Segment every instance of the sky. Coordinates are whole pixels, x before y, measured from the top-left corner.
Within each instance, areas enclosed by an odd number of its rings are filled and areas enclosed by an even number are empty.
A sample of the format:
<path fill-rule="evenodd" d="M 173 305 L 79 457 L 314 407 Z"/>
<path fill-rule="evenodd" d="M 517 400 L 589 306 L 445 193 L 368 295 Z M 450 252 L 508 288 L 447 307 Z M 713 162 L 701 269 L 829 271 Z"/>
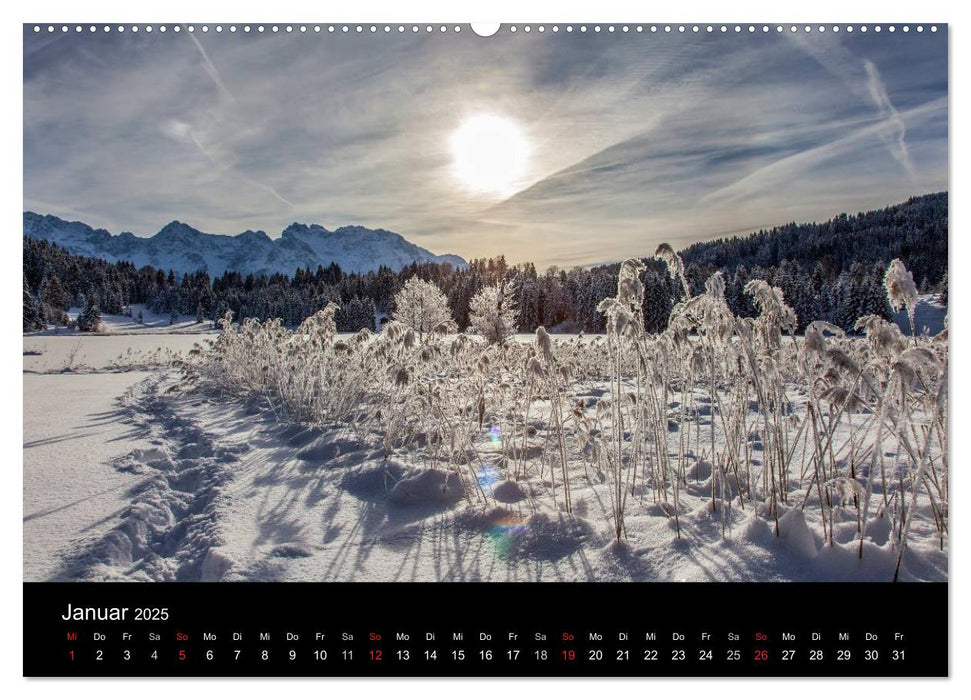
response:
<path fill-rule="evenodd" d="M 438 254 L 451 253 L 470 259 L 504 254 L 509 261 L 568 267 L 650 255 L 661 241 L 675 246 L 794 221 L 822 221 L 838 213 L 873 209 L 948 188 L 947 29 L 937 32 L 685 33 L 510 32 L 507 26 L 488 39 L 463 32 L 319 33 L 165 32 L 36 33 L 24 28 L 24 209 L 147 237 L 175 218 L 208 233 L 229 234 L 262 229 L 275 238 L 291 222 L 389 229 Z M 519 168 L 498 189 L 479 191 L 456 164 L 456 133 L 485 114 L 515 131 Z"/>

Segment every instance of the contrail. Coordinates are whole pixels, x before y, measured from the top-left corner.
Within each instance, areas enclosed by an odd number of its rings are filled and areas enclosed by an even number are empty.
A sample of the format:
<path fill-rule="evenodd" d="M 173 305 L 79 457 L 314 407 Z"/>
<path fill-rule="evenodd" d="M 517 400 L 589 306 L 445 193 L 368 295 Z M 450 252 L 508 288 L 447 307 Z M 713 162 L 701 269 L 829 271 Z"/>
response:
<path fill-rule="evenodd" d="M 281 202 L 295 209 L 295 204 L 282 196 L 271 186 L 265 184 L 255 180 L 237 171 L 233 166 L 221 163 L 199 140 L 190 127 L 186 131 L 191 141 L 202 154 L 218 169 L 228 173 L 236 177 L 245 183 L 269 194 Z"/>
<path fill-rule="evenodd" d="M 864 59 L 864 65 L 868 79 L 868 85 L 871 96 L 876 103 L 882 115 L 893 125 L 895 133 L 896 148 L 891 148 L 891 153 L 905 168 L 910 176 L 913 177 L 914 171 L 905 139 L 906 133 L 906 126 L 898 111 L 890 100 L 885 84 L 876 66 L 870 60 Z"/>
<path fill-rule="evenodd" d="M 219 169 L 229 173 L 249 185 L 269 194 L 281 202 L 291 207 L 297 206 L 279 194 L 273 187 L 255 180 L 241 173 L 231 165 L 219 162 L 199 140 L 191 128 L 186 131 L 192 142 L 203 155 Z M 186 32 L 197 48 L 203 60 L 203 65 L 206 72 L 216 85 L 221 96 L 225 96 L 231 102 L 235 102 L 235 98 L 231 91 L 225 85 L 218 70 L 199 41 L 192 32 Z"/>
<path fill-rule="evenodd" d="M 224 83 L 218 70 L 212 62 L 204 48 L 192 32 L 187 32 L 186 33 L 196 46 L 202 57 L 206 72 L 215 83 L 221 94 L 225 95 L 231 102 L 236 100 Z"/>
<path fill-rule="evenodd" d="M 904 121 L 890 99 L 886 86 L 875 64 L 867 58 L 862 60 L 865 77 L 860 74 L 860 59 L 852 52 L 840 43 L 830 39 L 813 36 L 805 37 L 797 34 L 793 38 L 796 44 L 821 65 L 826 71 L 843 81 L 852 92 L 873 102 L 881 119 L 888 123 L 894 133 L 882 137 L 892 157 L 902 165 L 910 177 L 915 176 L 906 141 L 906 129 Z"/>

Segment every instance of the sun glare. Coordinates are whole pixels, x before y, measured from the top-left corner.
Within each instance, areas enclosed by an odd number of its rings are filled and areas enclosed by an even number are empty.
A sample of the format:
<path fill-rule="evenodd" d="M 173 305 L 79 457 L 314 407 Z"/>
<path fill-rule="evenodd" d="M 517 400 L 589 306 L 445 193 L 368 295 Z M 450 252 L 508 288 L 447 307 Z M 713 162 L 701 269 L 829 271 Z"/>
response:
<path fill-rule="evenodd" d="M 503 117 L 487 114 L 480 114 L 467 118 L 452 135 L 450 143 L 453 159 L 454 172 L 459 181 L 471 191 L 501 196 L 512 195 L 524 174 L 529 155 L 529 145 L 521 129 L 515 122 Z"/>

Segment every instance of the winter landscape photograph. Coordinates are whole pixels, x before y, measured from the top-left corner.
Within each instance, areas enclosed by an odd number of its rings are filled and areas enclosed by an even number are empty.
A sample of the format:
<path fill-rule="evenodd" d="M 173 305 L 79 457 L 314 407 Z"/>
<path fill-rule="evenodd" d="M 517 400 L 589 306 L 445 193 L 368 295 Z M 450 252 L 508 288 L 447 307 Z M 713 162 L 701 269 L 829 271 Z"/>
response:
<path fill-rule="evenodd" d="M 104 26 L 93 32 L 24 26 L 23 377 L 24 581 L 603 582 L 947 581 L 949 560 L 948 69 L 946 30 L 788 32 L 762 26 L 678 32 L 638 25 L 506 25 L 489 38 L 461 26 L 224 25 Z"/>

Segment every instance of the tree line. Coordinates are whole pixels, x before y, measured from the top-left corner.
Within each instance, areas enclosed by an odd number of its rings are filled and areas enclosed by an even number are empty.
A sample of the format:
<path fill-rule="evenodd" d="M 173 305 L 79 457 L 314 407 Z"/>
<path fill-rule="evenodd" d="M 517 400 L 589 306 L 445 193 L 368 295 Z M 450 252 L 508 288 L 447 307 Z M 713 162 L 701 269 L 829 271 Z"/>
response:
<path fill-rule="evenodd" d="M 509 265 L 503 256 L 471 261 L 465 270 L 448 264 L 416 263 L 396 272 L 386 267 L 367 273 L 346 273 L 337 264 L 297 270 L 293 275 L 244 275 L 230 270 L 212 280 L 206 270 L 187 274 L 73 255 L 55 244 L 24 237 L 24 330 L 31 330 L 47 324 L 64 325 L 68 307 L 93 308 L 104 313 L 125 314 L 133 303 L 173 318 L 193 314 L 200 322 L 218 319 L 230 310 L 236 318 L 280 318 L 284 324 L 295 325 L 332 302 L 341 307 L 334 317 L 340 332 L 374 328 L 395 312 L 395 297 L 413 276 L 437 285 L 444 295 L 459 330 L 469 327 L 474 295 L 492 285 L 502 289 L 516 309 L 515 326 L 522 332 L 532 332 L 540 325 L 557 332 L 604 332 L 605 319 L 596 306 L 615 291 L 620 264 L 539 271 L 532 263 Z M 798 316 L 799 330 L 815 319 L 826 320 L 850 331 L 857 318 L 870 314 L 891 318 L 882 283 L 885 267 L 893 257 L 903 259 L 922 292 L 939 291 L 946 303 L 947 263 L 947 193 L 918 197 L 885 209 L 851 216 L 842 215 L 822 224 L 791 224 L 746 236 L 694 244 L 681 252 L 692 295 L 702 292 L 705 280 L 718 269 L 725 275 L 725 299 L 735 315 L 754 316 L 756 311 L 744 289 L 749 280 L 760 279 L 780 288 Z M 643 322 L 648 333 L 664 330 L 671 309 L 685 291 L 668 277 L 664 264 L 649 257 L 653 250 L 645 252 Z"/>

